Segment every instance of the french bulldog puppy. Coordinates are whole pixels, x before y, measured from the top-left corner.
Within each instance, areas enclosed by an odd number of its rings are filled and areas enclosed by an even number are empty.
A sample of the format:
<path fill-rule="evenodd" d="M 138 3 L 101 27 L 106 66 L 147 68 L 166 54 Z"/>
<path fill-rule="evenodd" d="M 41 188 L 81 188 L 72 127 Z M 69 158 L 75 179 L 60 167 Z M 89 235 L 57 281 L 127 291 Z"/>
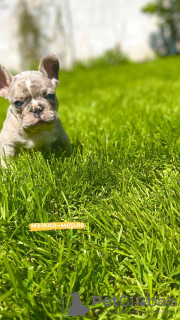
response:
<path fill-rule="evenodd" d="M 57 56 L 53 54 L 49 54 L 41 59 L 38 71 L 26 71 L 13 76 L 0 64 L 0 96 L 9 100 L 10 104 L 3 126 L 0 136 L 0 154 L 1 166 L 6 167 L 4 157 L 8 160 L 9 156 L 15 156 L 19 151 L 21 147 L 39 150 L 44 147 L 48 148 L 55 145 L 62 147 L 63 151 L 71 148 L 69 140 L 67 135 L 63 128 L 57 112 L 58 108 L 58 101 L 55 94 L 55 89 L 59 82 L 58 80 L 59 62 Z"/>

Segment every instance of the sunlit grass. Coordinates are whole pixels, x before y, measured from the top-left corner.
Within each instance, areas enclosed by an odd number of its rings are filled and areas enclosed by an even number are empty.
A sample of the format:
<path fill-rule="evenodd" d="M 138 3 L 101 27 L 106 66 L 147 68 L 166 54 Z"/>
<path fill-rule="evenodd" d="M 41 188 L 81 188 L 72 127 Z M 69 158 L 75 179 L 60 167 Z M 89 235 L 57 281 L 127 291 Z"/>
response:
<path fill-rule="evenodd" d="M 82 70 L 67 73 L 61 72 L 57 95 L 60 103 L 59 115 L 74 147 L 73 155 L 68 158 L 51 154 L 44 158 L 40 152 L 22 152 L 12 163 L 13 167 L 1 172 L 0 193 L 1 227 L 0 232 L 0 319 L 62 319 L 63 309 L 61 300 L 66 294 L 65 303 L 66 310 L 71 297 L 70 293 L 78 290 L 82 304 L 89 306 L 90 310 L 82 319 L 180 319 L 180 294 L 179 290 L 180 282 L 180 172 L 180 58 L 169 58 L 154 62 L 136 65 L 130 64 L 102 69 Z M 152 307 L 135 305 L 124 308 L 120 306 L 105 307 L 102 303 L 96 307 L 92 306 L 92 295 L 119 299 L 122 295 L 161 298 L 167 299 L 168 295 L 177 299 L 178 306 Z M 29 232 L 28 223 L 49 221 L 82 221 L 88 226 L 85 230 L 62 230 L 38 232 Z M 4 121 L 8 103 L 1 99 L 1 126 Z"/>

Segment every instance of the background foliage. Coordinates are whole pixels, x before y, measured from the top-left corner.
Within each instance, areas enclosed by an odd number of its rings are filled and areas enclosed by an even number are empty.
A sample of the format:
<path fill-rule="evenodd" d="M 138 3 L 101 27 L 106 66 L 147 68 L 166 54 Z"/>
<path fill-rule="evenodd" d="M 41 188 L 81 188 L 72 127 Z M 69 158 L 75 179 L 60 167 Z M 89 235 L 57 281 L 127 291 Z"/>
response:
<path fill-rule="evenodd" d="M 156 52 L 161 55 L 169 55 L 173 54 L 174 55 L 180 53 L 180 0 L 157 0 L 154 2 L 150 2 L 142 8 L 143 12 L 150 14 L 157 15 L 159 19 L 159 31 L 151 35 L 151 45 Z"/>

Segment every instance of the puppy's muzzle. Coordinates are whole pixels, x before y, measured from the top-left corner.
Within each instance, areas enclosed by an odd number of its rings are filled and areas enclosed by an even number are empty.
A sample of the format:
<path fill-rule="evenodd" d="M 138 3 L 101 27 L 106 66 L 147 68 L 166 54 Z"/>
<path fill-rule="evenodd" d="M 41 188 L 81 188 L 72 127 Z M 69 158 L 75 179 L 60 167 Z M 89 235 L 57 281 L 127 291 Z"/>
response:
<path fill-rule="evenodd" d="M 35 117 L 39 117 L 43 111 L 44 109 L 45 108 L 41 106 L 37 106 L 33 108 L 32 111 L 33 112 Z"/>

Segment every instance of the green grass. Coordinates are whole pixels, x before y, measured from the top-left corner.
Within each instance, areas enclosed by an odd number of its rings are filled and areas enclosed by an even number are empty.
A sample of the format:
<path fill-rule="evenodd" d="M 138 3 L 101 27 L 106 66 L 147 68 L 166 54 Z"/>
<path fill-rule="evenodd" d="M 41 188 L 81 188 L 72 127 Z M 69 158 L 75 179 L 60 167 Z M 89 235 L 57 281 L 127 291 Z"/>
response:
<path fill-rule="evenodd" d="M 66 294 L 65 303 L 66 310 L 71 298 L 70 292 L 78 291 L 82 303 L 90 307 L 90 311 L 77 319 L 180 319 L 180 164 L 180 58 L 168 58 L 142 64 L 129 64 L 112 67 L 60 73 L 60 85 L 57 92 L 60 104 L 59 115 L 74 147 L 74 154 L 68 158 L 51 154 L 45 159 L 40 152 L 22 152 L 13 162 L 13 174 L 10 169 L 5 171 L 1 170 L 0 189 L 1 227 L 0 233 L 0 319 L 5 320 L 10 318 L 23 320 L 62 319 L 63 309 L 61 300 Z M 143 306 L 115 307 L 105 307 L 102 303 L 93 307 L 92 302 L 93 295 L 119 299 L 122 295 L 161 298 L 177 298 L 178 307 Z M 87 225 L 87 229 L 30 232 L 28 226 L 30 222 L 81 221 Z M 1 99 L 0 117 L 2 126 L 9 103 Z"/>

